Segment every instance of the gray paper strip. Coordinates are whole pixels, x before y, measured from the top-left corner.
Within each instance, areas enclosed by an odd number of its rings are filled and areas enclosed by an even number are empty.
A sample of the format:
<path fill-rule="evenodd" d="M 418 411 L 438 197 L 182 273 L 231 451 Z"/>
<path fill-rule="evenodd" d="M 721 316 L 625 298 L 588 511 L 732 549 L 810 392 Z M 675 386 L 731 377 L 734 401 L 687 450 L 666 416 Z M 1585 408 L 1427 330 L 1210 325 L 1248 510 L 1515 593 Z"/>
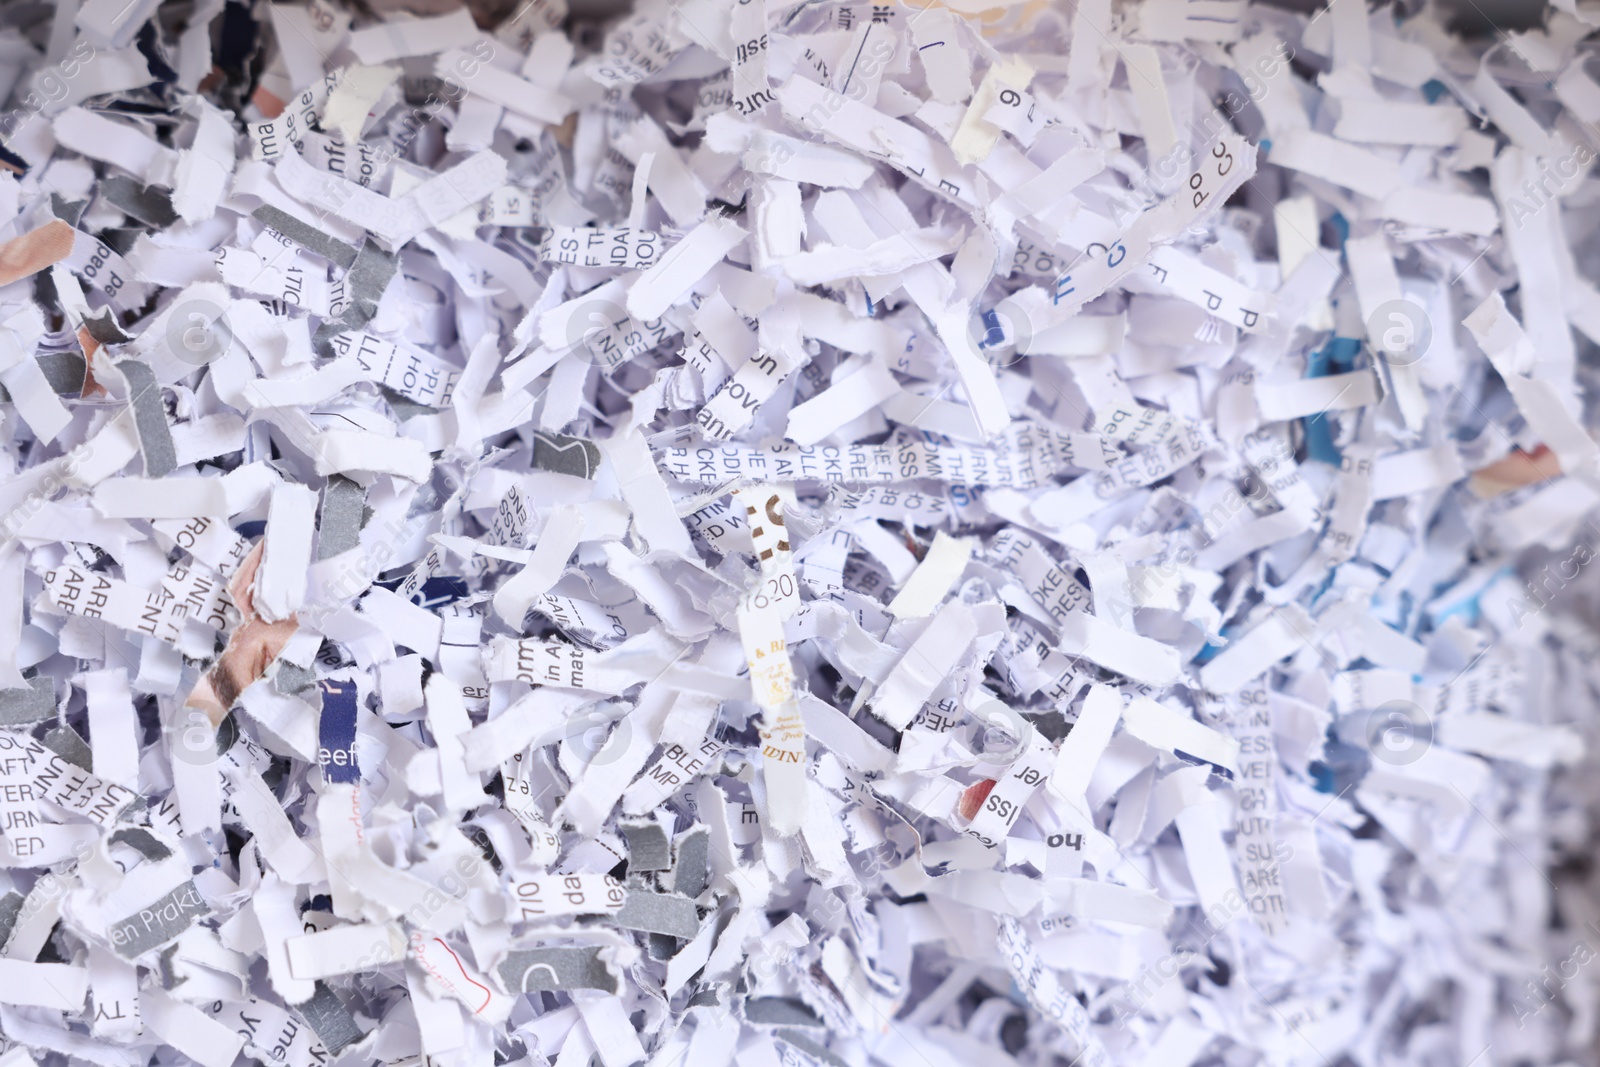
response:
<path fill-rule="evenodd" d="M 347 270 L 351 267 L 357 256 L 356 248 L 271 205 L 261 205 L 252 212 L 253 217 L 310 251 Z"/>
<path fill-rule="evenodd" d="M 314 686 L 316 679 L 314 668 L 304 668 L 284 660 L 280 660 L 273 675 L 273 685 L 277 692 L 284 695 L 297 695 Z"/>
<path fill-rule="evenodd" d="M 7 891 L 0 899 L 0 947 L 3 947 L 10 937 L 26 899 L 21 895 L 13 891 Z"/>
<path fill-rule="evenodd" d="M 358 326 L 363 325 L 375 315 L 379 301 L 398 268 L 398 253 L 386 252 L 369 239 L 363 243 L 347 275 L 346 281 L 349 287 L 352 306 L 359 309 L 363 315 Z"/>
<path fill-rule="evenodd" d="M 630 875 L 645 872 L 662 871 L 671 869 L 671 852 L 669 840 L 659 823 L 649 822 L 623 822 L 618 826 L 626 840 L 628 849 L 628 870 Z"/>
<path fill-rule="evenodd" d="M 211 913 L 192 880 L 183 883 L 164 897 L 112 926 L 110 936 L 116 951 L 122 956 L 131 959 L 175 939 L 185 931 L 195 918 Z"/>
<path fill-rule="evenodd" d="M 614 915 L 614 922 L 618 927 L 655 933 L 668 934 L 685 939 L 692 938 L 699 932 L 698 912 L 692 900 L 675 895 L 650 893 L 636 889 L 630 889 L 623 907 Z"/>
<path fill-rule="evenodd" d="M 169 196 L 158 189 L 144 186 L 132 178 L 120 174 L 102 178 L 99 189 L 105 200 L 124 213 L 153 228 L 164 229 L 179 221 Z"/>
<path fill-rule="evenodd" d="M 6 689 L 0 690 L 0 726 L 22 726 L 44 721 L 54 717 L 56 712 L 53 684 L 50 678 L 41 676 L 27 679 L 27 688 Z"/>
<path fill-rule="evenodd" d="M 86 361 L 80 353 L 72 351 L 45 351 L 33 357 L 38 364 L 51 390 L 59 396 L 77 398 L 82 395 L 86 374 Z M 4 386 L 0 386 L 0 403 L 10 403 L 13 399 Z M 125 343 L 131 339 L 124 335 L 110 342 L 97 337 L 102 343 Z M 98 320 L 85 319 L 86 326 Z M 90 336 L 95 336 L 92 328 Z"/>
<path fill-rule="evenodd" d="M 552 433 L 536 432 L 534 436 L 532 461 L 535 468 L 569 475 L 586 479 L 593 479 L 599 467 L 601 457 L 599 447 L 591 440 Z"/>
<path fill-rule="evenodd" d="M 365 502 L 365 491 L 356 483 L 342 476 L 334 476 L 329 479 L 323 493 L 318 539 L 317 560 L 326 559 L 358 546 Z"/>
<path fill-rule="evenodd" d="M 331 339 L 340 334 L 362 328 L 376 313 L 379 301 L 398 267 L 398 254 L 385 252 L 368 239 L 362 245 L 345 277 L 349 303 L 344 313 L 339 320 L 323 323 L 313 336 L 313 345 L 320 355 L 332 356 Z"/>
<path fill-rule="evenodd" d="M 176 455 L 159 385 L 150 366 L 132 359 L 119 362 L 117 366 L 128 382 L 129 390 L 129 403 L 133 410 L 136 431 L 144 458 L 146 476 L 154 478 L 164 476 L 176 468 Z"/>
<path fill-rule="evenodd" d="M 81 396 L 86 372 L 86 363 L 81 354 L 66 351 L 42 353 L 36 358 L 51 389 L 59 395 Z"/>
<path fill-rule="evenodd" d="M 500 977 L 508 990 L 514 992 L 552 991 L 585 988 L 614 993 L 618 990 L 618 981 L 601 960 L 599 947 L 552 947 L 510 952 L 499 968 Z"/>
<path fill-rule="evenodd" d="M 348 1046 L 361 1040 L 364 1035 L 354 1018 L 344 1004 L 328 986 L 319 981 L 312 997 L 295 1009 L 316 1034 L 331 1055 L 336 1055 Z"/>
<path fill-rule="evenodd" d="M 748 1022 L 761 1025 L 795 1027 L 793 1026 L 819 1027 L 823 1025 L 821 1019 L 801 1000 L 785 997 L 759 997 L 748 999 L 745 1003 L 745 1018 Z"/>
<path fill-rule="evenodd" d="M 677 859 L 674 871 L 674 890 L 691 899 L 697 899 L 705 889 L 708 882 L 709 840 L 709 828 L 700 826 L 680 837 L 677 844 Z"/>
<path fill-rule="evenodd" d="M 46 733 L 41 740 L 44 745 L 81 769 L 93 773 L 92 752 L 87 742 L 73 728 L 66 726 L 59 726 Z"/>

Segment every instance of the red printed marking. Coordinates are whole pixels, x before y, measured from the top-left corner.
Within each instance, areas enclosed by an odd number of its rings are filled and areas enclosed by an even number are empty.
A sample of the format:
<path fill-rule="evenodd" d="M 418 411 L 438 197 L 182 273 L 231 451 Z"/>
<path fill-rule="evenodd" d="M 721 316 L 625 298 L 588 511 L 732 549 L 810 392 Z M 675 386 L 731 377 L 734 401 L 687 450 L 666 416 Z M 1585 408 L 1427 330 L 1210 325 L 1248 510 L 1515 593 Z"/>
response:
<path fill-rule="evenodd" d="M 997 784 L 995 780 L 985 779 L 978 782 L 964 790 L 959 801 L 958 810 L 962 818 L 970 821 L 977 813 L 994 786 Z"/>
<path fill-rule="evenodd" d="M 492 991 L 486 986 L 472 978 L 466 971 L 458 956 L 451 947 L 440 938 L 436 937 L 433 939 L 450 954 L 457 965 L 466 981 L 480 989 L 485 993 L 485 999 L 482 1005 L 474 1010 L 474 1014 L 481 1013 L 489 1004 L 492 999 Z"/>

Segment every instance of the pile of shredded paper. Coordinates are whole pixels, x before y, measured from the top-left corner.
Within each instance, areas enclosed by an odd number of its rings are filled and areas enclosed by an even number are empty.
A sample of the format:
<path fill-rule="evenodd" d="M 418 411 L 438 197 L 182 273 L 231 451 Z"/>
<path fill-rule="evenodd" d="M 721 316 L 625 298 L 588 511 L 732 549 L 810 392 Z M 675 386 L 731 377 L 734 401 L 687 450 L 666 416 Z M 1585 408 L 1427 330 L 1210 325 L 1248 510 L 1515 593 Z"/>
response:
<path fill-rule="evenodd" d="M 1427 5 L 1341 0 L 1308 15 L 1236 0 L 888 0 L 648 0 L 606 21 L 546 0 L 509 4 L 61 0 L 0 10 L 0 1066 L 887 1067 L 1593 1065 L 1600 1032 L 1600 900 L 1590 868 L 1600 790 L 1592 759 L 1600 686 L 1595 343 L 1600 341 L 1600 100 L 1593 0 L 1558 0 L 1535 30 L 1469 40 Z"/>

